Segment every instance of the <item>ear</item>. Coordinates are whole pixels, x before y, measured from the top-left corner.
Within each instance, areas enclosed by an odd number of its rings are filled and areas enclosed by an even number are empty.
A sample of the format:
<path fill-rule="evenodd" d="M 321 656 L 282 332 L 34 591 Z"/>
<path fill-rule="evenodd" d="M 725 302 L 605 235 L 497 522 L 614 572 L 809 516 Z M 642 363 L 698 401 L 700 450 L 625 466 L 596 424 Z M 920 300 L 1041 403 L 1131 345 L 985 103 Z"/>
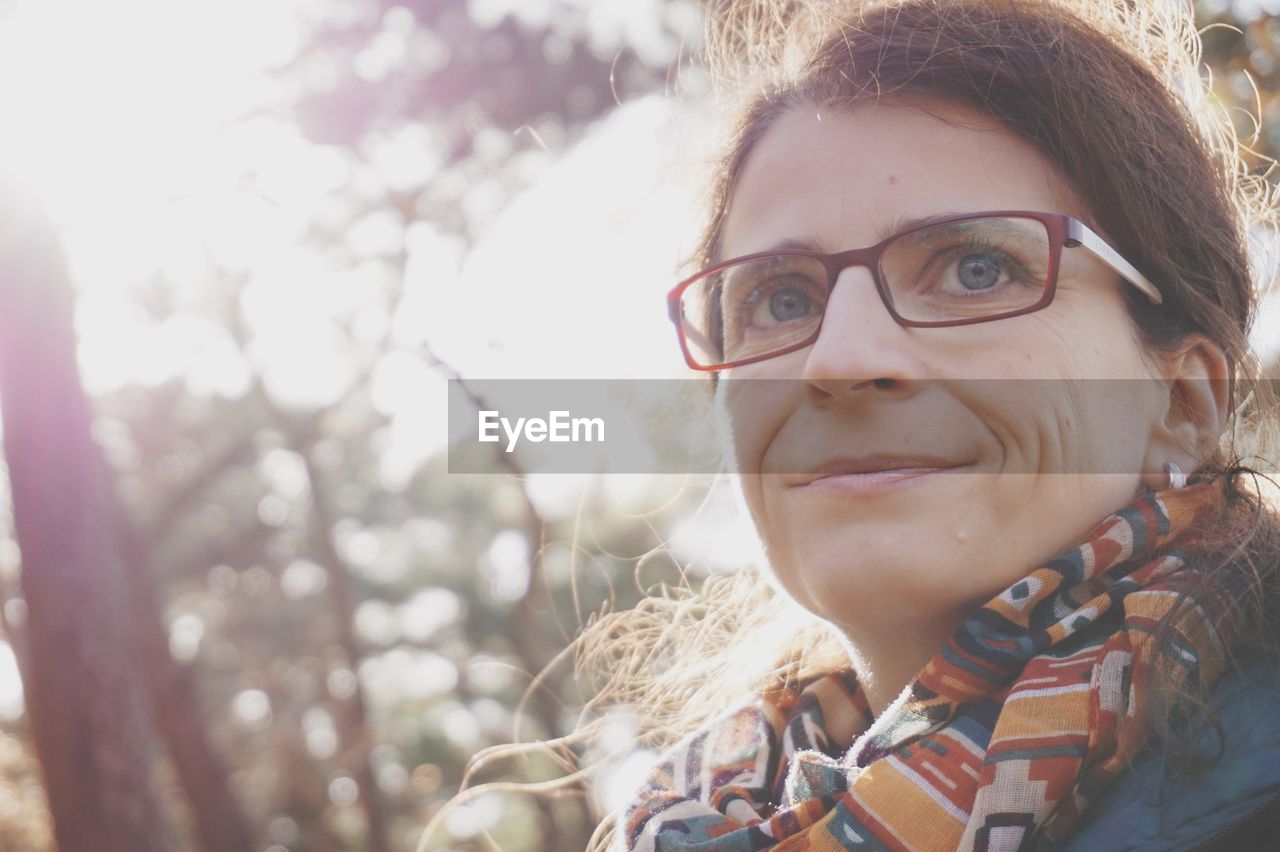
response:
<path fill-rule="evenodd" d="M 1165 462 L 1173 462 L 1189 475 L 1199 468 L 1212 454 L 1217 446 L 1228 416 L 1227 405 L 1230 368 L 1223 348 L 1199 332 L 1187 335 L 1173 353 L 1159 358 L 1161 376 L 1168 387 L 1168 402 L 1163 418 L 1154 423 L 1144 462 L 1143 482 L 1158 490 L 1167 487 L 1167 477 L 1163 471 Z"/>

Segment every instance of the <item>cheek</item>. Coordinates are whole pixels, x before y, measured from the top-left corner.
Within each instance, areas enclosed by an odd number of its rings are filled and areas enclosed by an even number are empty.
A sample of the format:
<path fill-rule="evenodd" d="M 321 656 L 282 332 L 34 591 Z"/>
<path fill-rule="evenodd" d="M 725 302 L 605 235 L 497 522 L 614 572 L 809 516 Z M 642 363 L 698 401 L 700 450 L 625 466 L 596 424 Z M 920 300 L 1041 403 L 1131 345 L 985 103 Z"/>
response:
<path fill-rule="evenodd" d="M 1017 474 L 1138 474 L 1146 454 L 1148 441 L 1161 412 L 1161 387 L 1150 380 L 1039 379 L 964 383 L 956 392 L 965 396 L 965 406 L 977 416 L 990 438 L 987 444 L 993 454 L 988 469 Z"/>
<path fill-rule="evenodd" d="M 789 574 L 790 560 L 782 555 L 788 550 L 788 533 L 797 526 L 796 519 L 781 516 L 768 499 L 767 492 L 777 475 L 760 473 L 765 455 L 772 442 L 801 401 L 803 394 L 802 383 L 794 379 L 768 378 L 767 371 L 736 367 L 728 381 L 723 373 L 716 389 L 714 412 L 719 443 L 731 477 L 739 507 L 750 519 L 768 563 L 784 589 L 793 594 L 796 590 L 794 580 Z"/>
<path fill-rule="evenodd" d="M 986 363 L 985 374 L 999 379 L 955 382 L 953 391 L 983 423 L 1004 454 L 999 466 L 1003 471 L 1033 474 L 1074 473 L 1138 474 L 1148 441 L 1168 402 L 1168 389 L 1152 378 L 1127 317 L 1119 306 L 1074 304 L 1064 299 L 1061 311 L 1034 315 L 1008 329 L 1001 338 L 986 341 L 987 352 L 1000 352 L 1000 356 L 970 363 Z"/>
<path fill-rule="evenodd" d="M 802 386 L 797 380 L 771 379 L 757 373 L 745 372 L 726 378 L 722 377 L 716 389 L 714 410 L 718 440 L 730 470 L 736 475 L 752 475 L 760 472 L 764 455 L 770 443 L 800 400 Z"/>

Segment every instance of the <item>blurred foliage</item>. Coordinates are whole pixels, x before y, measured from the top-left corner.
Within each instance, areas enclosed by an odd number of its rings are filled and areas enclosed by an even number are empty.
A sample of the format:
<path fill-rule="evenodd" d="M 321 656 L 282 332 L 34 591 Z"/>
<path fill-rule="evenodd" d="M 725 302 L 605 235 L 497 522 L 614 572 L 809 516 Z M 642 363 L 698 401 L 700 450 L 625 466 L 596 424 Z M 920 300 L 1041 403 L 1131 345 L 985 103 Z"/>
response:
<path fill-rule="evenodd" d="M 400 230 L 420 221 L 468 242 L 513 198 L 619 103 L 665 87 L 682 50 L 697 39 L 699 13 L 692 0 L 651 0 L 624 14 L 620 2 L 407 0 L 320 0 L 327 12 L 299 54 L 279 70 L 284 96 L 268 115 L 294 124 L 312 144 L 341 151 L 353 164 L 353 178 L 317 212 L 306 235 L 337 268 L 373 270 L 370 284 L 340 330 L 357 369 L 337 403 L 306 411 L 282 406 L 258 376 L 234 398 L 196 395 L 183 381 L 124 388 L 97 398 L 96 436 L 119 472 L 119 485 L 154 557 L 175 658 L 196 670 L 213 737 L 233 767 L 233 781 L 266 850 L 366 849 L 365 813 L 357 802 L 361 762 L 370 762 L 396 851 L 413 849 L 426 822 L 457 790 L 468 758 L 483 746 L 511 741 L 521 696 L 530 679 L 601 604 L 626 608 L 651 584 L 676 577 L 675 560 L 660 545 L 703 496 L 696 487 L 665 495 L 661 487 L 629 503 L 596 486 L 569 512 L 542 508 L 516 476 L 450 476 L 438 456 L 395 478 L 385 472 L 392 423 L 374 398 L 369 377 L 388 356 L 402 357 L 438 371 L 428 352 L 405 349 L 388 332 L 407 258 L 403 240 L 391 240 L 381 255 L 354 251 L 344 236 L 370 217 L 388 218 Z M 1232 24 L 1205 31 L 1205 54 L 1222 100 L 1239 108 L 1241 134 L 1249 136 L 1256 86 L 1264 120 L 1257 151 L 1280 153 L 1280 20 L 1256 13 L 1260 4 L 1200 3 L 1203 22 Z M 486 849 L 475 831 L 484 826 L 503 850 L 580 849 L 596 814 L 573 799 L 546 802 L 511 795 L 480 801 L 449 822 L 454 849 Z M 26 751 L 26 720 L 18 718 L 0 738 L 0 848 L 49 849 L 49 828 L 39 805 L 38 769 Z M 138 289 L 138 305 L 159 319 L 189 311 L 218 326 L 244 351 L 255 345 L 241 309 L 246 277 L 238 270 L 216 268 L 204 295 L 193 300 L 187 282 L 157 279 Z M 560 668 L 522 712 L 522 739 L 566 733 L 583 698 L 580 686 Z M 377 165 L 388 146 L 410 146 L 432 169 L 390 178 Z M 20 647 L 21 611 L 8 570 L 7 628 Z M 353 582 L 350 599 L 340 594 L 343 575 Z M 533 762 L 529 778 L 550 771 Z M 631 506 L 660 507 L 636 516 Z"/>

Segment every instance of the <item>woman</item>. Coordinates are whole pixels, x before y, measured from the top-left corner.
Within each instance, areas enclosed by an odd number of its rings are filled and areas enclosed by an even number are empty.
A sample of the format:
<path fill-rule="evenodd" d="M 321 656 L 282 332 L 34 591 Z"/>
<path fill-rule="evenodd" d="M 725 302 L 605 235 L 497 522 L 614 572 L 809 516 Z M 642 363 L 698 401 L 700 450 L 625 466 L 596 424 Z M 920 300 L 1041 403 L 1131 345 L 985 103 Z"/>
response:
<path fill-rule="evenodd" d="M 740 495 L 768 557 L 765 579 L 740 578 L 669 607 L 670 625 L 643 622 L 670 675 L 622 666 L 612 681 L 680 741 L 669 747 L 621 819 L 616 844 L 625 849 L 1019 849 L 1190 848 L 1209 841 L 1240 847 L 1280 809 L 1280 725 L 1257 712 L 1280 698 L 1274 653 L 1278 526 L 1252 465 L 1267 470 L 1275 418 L 1247 341 L 1261 271 L 1250 267 L 1245 226 L 1273 215 L 1264 184 L 1247 179 L 1225 120 L 1207 107 L 1199 80 L 1194 26 L 1180 4 L 907 0 L 889 3 L 753 6 L 730 18 L 716 42 L 758 74 L 718 173 L 697 272 L 672 291 L 670 305 L 689 366 L 709 372 Z M 597 627 L 615 648 L 628 641 L 622 616 Z M 726 712 L 724 699 L 747 680 L 752 693 Z"/>

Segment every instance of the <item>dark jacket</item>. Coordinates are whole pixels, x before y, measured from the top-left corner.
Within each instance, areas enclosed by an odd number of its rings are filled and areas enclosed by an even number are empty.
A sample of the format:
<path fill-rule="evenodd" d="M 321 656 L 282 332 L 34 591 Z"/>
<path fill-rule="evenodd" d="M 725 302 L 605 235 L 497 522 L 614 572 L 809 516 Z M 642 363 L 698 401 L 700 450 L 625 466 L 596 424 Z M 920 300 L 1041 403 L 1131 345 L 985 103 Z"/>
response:
<path fill-rule="evenodd" d="M 1214 690 L 1215 705 L 1226 736 L 1222 759 L 1196 774 L 1178 776 L 1166 767 L 1162 754 L 1151 749 L 1136 758 L 1131 774 L 1122 777 L 1099 801 L 1087 809 L 1077 830 L 1063 848 L 1064 852 L 1120 852 L 1124 850 L 1193 850 L 1219 852 L 1243 850 L 1280 850 L 1280 665 L 1252 663 L 1224 675 Z M 1210 733 L 1201 740 L 1207 746 L 1217 741 Z"/>

